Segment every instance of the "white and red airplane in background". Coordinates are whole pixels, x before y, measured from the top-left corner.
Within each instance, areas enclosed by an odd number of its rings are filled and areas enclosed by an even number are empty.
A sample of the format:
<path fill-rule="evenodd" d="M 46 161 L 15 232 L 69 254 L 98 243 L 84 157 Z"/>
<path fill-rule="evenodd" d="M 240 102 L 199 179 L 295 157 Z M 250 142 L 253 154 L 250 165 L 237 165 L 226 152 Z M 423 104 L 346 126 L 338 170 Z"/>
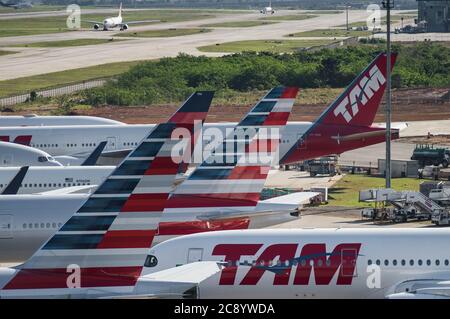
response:
<path fill-rule="evenodd" d="M 385 128 L 372 124 L 380 104 L 386 85 L 385 73 L 386 69 L 386 55 L 382 52 L 368 66 L 322 114 L 316 122 L 289 122 L 281 132 L 280 157 L 280 164 L 288 164 L 332 154 L 340 154 L 344 152 L 385 141 Z M 155 125 L 71 125 L 69 126 L 12 127 L 0 128 L 0 140 L 26 144 L 41 149 L 54 156 L 67 156 L 75 158 L 84 158 L 90 154 L 101 141 L 108 141 L 103 156 L 116 156 L 121 158 L 134 148 L 137 144 Z M 213 133 L 219 129 L 224 137 L 226 130 L 232 130 L 238 123 L 208 123 L 204 125 L 203 141 L 204 145 L 214 138 Z M 397 139 L 399 135 L 399 129 L 393 129 L 392 139 Z M 395 61 L 395 54 L 392 58 L 393 66 Z M 271 107 L 271 102 L 267 102 L 267 107 Z"/>
<path fill-rule="evenodd" d="M 161 296 L 170 295 L 174 298 L 249 298 L 253 299 L 296 298 L 348 298 L 435 299 L 450 299 L 450 255 L 447 248 L 450 229 L 387 229 L 359 228 L 355 229 L 288 229 L 225 231 L 205 233 L 185 236 L 169 240 L 152 248 L 140 281 L 144 283 L 133 292 L 138 296 Z"/>

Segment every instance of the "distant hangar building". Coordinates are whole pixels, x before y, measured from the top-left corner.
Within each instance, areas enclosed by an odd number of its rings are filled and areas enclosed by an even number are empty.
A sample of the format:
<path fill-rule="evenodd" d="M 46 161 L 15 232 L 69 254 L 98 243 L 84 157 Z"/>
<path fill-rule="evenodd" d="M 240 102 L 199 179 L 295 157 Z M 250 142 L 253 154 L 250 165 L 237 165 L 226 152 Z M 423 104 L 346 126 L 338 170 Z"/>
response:
<path fill-rule="evenodd" d="M 418 0 L 418 23 L 423 23 L 425 28 L 427 32 L 450 32 L 450 0 L 432 1 L 424 1 Z"/>

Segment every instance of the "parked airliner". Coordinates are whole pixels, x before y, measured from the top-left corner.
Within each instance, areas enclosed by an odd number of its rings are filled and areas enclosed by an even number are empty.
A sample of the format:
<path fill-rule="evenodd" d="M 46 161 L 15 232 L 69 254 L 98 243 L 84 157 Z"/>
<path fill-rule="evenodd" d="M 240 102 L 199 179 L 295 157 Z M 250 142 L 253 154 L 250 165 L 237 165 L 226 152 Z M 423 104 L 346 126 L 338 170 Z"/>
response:
<path fill-rule="evenodd" d="M 381 52 L 369 65 L 321 115 L 316 122 L 289 122 L 281 131 L 280 164 L 287 164 L 331 154 L 340 154 L 346 151 L 378 143 L 385 141 L 385 128 L 373 125 L 374 119 L 382 98 L 386 84 L 385 72 L 386 68 L 386 55 Z M 0 140 L 22 142 L 28 142 L 34 147 L 41 149 L 54 156 L 64 155 L 83 158 L 93 150 L 100 141 L 108 141 L 105 151 L 106 155 L 125 154 L 135 147 L 148 131 L 156 125 L 90 125 L 78 126 L 21 127 L 0 128 Z M 223 133 L 228 129 L 233 129 L 237 123 L 207 123 L 204 127 L 203 140 L 205 145 L 215 137 L 215 131 L 219 130 Z M 399 129 L 393 129 L 392 139 L 399 138 Z M 392 61 L 394 66 L 396 56 L 392 55 Z M 272 102 L 268 102 L 266 107 L 270 107 Z"/>
<path fill-rule="evenodd" d="M 360 228 L 356 229 L 314 229 L 221 231 L 184 236 L 169 240 L 152 248 L 148 257 L 148 267 L 144 268 L 141 277 L 147 284 L 135 290 L 136 295 L 164 296 L 169 293 L 174 297 L 271 299 L 276 298 L 343 298 L 450 299 L 450 255 L 447 248 L 450 229 L 386 229 Z"/>

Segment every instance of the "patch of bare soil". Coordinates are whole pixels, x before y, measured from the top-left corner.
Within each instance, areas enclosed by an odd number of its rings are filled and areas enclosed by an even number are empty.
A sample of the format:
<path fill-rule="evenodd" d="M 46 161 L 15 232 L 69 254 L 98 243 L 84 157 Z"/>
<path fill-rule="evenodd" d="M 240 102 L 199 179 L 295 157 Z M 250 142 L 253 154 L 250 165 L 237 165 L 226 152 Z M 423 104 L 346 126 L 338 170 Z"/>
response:
<path fill-rule="evenodd" d="M 399 140 L 402 142 L 410 143 L 415 144 L 433 144 L 445 146 L 450 146 L 450 135 L 440 135 L 436 136 L 430 135 L 432 136 L 416 137 L 403 137 Z"/>
<path fill-rule="evenodd" d="M 450 87 L 446 88 L 394 89 L 392 98 L 393 104 L 393 110 L 392 117 L 393 121 L 445 120 L 443 119 L 450 119 Z M 113 119 L 132 124 L 157 123 L 164 121 L 179 107 L 179 103 L 169 105 L 158 105 L 127 107 L 105 106 L 77 112 L 80 115 L 87 115 L 104 117 Z M 243 115 L 247 113 L 251 105 L 241 105 L 231 104 L 229 105 L 214 105 L 211 109 L 207 118 L 207 122 L 217 122 L 238 121 Z M 314 121 L 332 101 L 332 99 L 325 104 L 296 104 L 289 121 Z M 375 122 L 384 122 L 384 98 L 382 104 L 376 116 Z M 23 111 L 16 113 L 7 113 L 10 114 L 26 114 L 30 112 Z"/>

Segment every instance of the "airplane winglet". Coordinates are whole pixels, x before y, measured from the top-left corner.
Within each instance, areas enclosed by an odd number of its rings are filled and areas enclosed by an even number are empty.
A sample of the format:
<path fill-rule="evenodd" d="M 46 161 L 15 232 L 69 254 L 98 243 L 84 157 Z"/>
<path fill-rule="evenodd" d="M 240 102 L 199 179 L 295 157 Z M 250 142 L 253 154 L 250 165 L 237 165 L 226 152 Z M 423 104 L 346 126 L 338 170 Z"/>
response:
<path fill-rule="evenodd" d="M 24 179 L 29 168 L 29 166 L 23 166 L 25 167 L 21 167 L 19 171 L 16 175 L 11 181 L 1 194 L 2 195 L 16 195 L 18 192 Z"/>
<path fill-rule="evenodd" d="M 94 150 L 86 159 L 80 166 L 92 166 L 96 165 L 98 159 L 101 155 L 103 151 L 106 146 L 107 142 L 106 141 L 102 141 L 104 142 L 99 143 L 97 147 Z"/>

